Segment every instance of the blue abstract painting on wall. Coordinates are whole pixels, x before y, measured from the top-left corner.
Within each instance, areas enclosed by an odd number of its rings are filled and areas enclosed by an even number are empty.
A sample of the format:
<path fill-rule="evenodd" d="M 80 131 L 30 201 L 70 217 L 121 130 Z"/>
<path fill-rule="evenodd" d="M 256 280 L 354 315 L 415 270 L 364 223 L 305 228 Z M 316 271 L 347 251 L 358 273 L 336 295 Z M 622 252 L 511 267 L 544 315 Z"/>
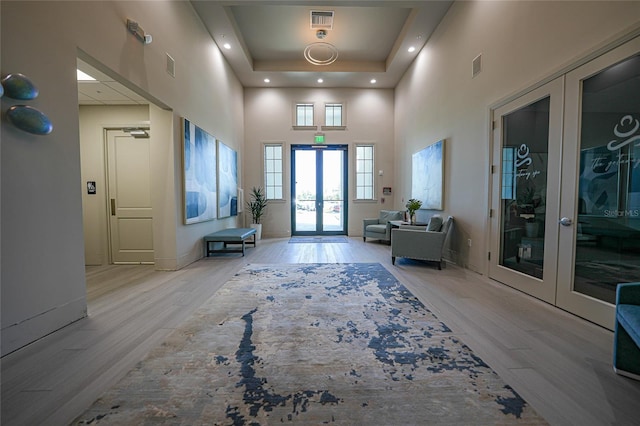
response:
<path fill-rule="evenodd" d="M 412 188 L 411 197 L 422 201 L 421 209 L 426 209 L 443 210 L 443 193 L 444 171 L 443 161 L 444 147 L 444 139 L 433 144 L 412 155 Z"/>
<path fill-rule="evenodd" d="M 218 141 L 218 216 L 220 218 L 237 215 L 237 152 L 220 141 Z"/>
<path fill-rule="evenodd" d="M 216 139 L 205 131 L 184 118 L 184 150 L 183 154 L 184 168 L 184 189 L 185 225 L 215 219 L 217 214 L 216 197 Z"/>

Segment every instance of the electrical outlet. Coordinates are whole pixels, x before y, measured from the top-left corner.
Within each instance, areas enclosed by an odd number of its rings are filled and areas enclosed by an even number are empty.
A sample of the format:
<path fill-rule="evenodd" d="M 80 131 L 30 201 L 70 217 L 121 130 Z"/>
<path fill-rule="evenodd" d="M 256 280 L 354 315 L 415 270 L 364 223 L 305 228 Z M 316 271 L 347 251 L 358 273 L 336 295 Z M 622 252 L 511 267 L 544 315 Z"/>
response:
<path fill-rule="evenodd" d="M 470 239 L 468 239 L 468 247 L 472 247 L 472 240 Z"/>

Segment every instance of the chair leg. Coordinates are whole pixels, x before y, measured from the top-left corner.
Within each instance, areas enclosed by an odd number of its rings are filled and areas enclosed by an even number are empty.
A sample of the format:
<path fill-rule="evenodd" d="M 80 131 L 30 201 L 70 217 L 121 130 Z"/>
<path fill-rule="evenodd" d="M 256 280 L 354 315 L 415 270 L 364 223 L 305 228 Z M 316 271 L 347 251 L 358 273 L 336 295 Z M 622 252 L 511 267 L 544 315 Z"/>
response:
<path fill-rule="evenodd" d="M 438 268 L 438 270 L 441 270 L 442 269 L 441 264 L 443 262 L 439 261 L 437 262 Z"/>
<path fill-rule="evenodd" d="M 395 265 L 395 261 L 396 257 L 394 256 L 392 256 L 392 265 Z"/>

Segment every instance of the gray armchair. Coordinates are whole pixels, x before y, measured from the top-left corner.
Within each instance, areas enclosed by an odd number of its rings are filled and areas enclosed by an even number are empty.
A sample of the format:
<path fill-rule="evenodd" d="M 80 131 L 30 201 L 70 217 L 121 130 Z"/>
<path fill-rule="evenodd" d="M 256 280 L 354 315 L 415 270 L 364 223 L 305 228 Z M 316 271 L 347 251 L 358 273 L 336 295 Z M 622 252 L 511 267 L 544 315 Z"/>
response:
<path fill-rule="evenodd" d="M 449 216 L 443 223 L 440 217 L 436 216 L 431 218 L 427 226 L 418 226 L 402 225 L 400 228 L 392 230 L 391 241 L 391 246 L 392 264 L 395 264 L 396 257 L 402 257 L 437 262 L 439 270 L 441 269 L 442 259 L 442 253 L 445 241 L 453 223 L 453 217 Z"/>
<path fill-rule="evenodd" d="M 389 242 L 391 239 L 391 225 L 388 221 L 397 220 L 403 220 L 403 211 L 381 210 L 378 218 L 369 218 L 363 220 L 363 241 L 366 241 L 367 237 Z"/>

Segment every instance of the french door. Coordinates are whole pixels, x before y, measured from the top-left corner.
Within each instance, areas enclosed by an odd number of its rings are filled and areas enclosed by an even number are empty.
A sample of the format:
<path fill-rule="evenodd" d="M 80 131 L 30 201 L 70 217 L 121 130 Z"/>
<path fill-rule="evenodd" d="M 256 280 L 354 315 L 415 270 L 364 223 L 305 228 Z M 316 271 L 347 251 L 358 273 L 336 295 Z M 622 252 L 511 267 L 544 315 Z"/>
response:
<path fill-rule="evenodd" d="M 637 38 L 567 74 L 566 79 L 566 113 L 564 137 L 562 180 L 564 184 L 561 205 L 562 216 L 572 220 L 572 226 L 560 228 L 559 242 L 560 252 L 567 253 L 566 260 L 559 265 L 557 306 L 609 328 L 614 326 L 616 288 L 619 283 L 640 281 L 640 38 Z"/>
<path fill-rule="evenodd" d="M 493 157 L 498 166 L 494 168 L 492 192 L 491 244 L 490 273 L 491 277 L 550 303 L 555 303 L 556 283 L 558 256 L 558 217 L 559 213 L 561 152 L 563 96 L 563 79 L 559 78 L 513 101 L 494 111 Z"/>
<path fill-rule="evenodd" d="M 640 38 L 636 38 L 494 111 L 492 206 L 489 273 L 491 277 L 612 330 L 614 324 L 616 287 L 619 283 L 640 281 L 640 95 Z"/>
<path fill-rule="evenodd" d="M 346 201 L 347 187 L 347 145 L 292 145 L 292 183 L 291 187 L 292 235 L 347 235 L 347 205 Z"/>

